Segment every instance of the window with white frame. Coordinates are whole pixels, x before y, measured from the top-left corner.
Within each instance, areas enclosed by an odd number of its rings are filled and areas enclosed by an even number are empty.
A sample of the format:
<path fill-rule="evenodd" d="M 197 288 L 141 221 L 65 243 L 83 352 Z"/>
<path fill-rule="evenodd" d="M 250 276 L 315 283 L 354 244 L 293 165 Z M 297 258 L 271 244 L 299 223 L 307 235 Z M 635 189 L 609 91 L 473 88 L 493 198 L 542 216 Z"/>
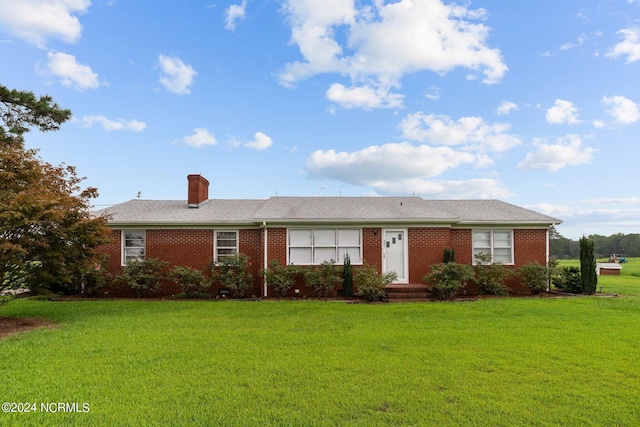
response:
<path fill-rule="evenodd" d="M 362 264 L 362 258 L 361 229 L 339 229 L 321 228 L 313 229 L 307 228 L 305 229 L 289 229 L 287 237 L 288 249 L 288 263 L 298 265 L 315 265 L 320 264 L 324 261 L 334 260 L 338 264 L 343 264 L 345 255 L 348 254 L 352 264 Z"/>
<path fill-rule="evenodd" d="M 215 231 L 215 251 L 214 258 L 218 261 L 221 257 L 237 255 L 238 251 L 238 231 Z"/>
<path fill-rule="evenodd" d="M 122 230 L 122 264 L 124 265 L 130 262 L 144 259 L 145 253 L 146 234 L 145 230 Z"/>
<path fill-rule="evenodd" d="M 500 262 L 504 264 L 513 264 L 513 230 L 477 230 L 473 232 L 473 242 L 474 262 L 475 264 L 475 256 L 482 253 L 490 255 L 492 262 Z"/>

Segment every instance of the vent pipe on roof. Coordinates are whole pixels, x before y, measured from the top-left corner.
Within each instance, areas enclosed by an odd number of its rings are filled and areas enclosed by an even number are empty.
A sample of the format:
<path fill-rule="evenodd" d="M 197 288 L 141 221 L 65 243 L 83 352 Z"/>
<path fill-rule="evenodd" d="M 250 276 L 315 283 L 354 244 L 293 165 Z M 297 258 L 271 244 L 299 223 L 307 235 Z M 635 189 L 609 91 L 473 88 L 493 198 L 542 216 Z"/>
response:
<path fill-rule="evenodd" d="M 200 204 L 208 199 L 208 195 L 209 181 L 197 173 L 192 175 L 188 175 L 188 208 L 198 208 Z"/>

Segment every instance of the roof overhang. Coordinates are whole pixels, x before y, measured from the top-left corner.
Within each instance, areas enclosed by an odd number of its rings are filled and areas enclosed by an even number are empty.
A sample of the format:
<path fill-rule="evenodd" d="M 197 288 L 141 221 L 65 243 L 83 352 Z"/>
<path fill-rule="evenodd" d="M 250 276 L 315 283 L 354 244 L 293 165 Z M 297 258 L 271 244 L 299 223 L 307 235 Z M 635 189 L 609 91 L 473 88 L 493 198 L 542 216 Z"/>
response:
<path fill-rule="evenodd" d="M 329 219 L 325 218 L 285 219 L 274 219 L 263 218 L 265 219 L 256 219 L 256 223 L 260 224 L 265 223 L 272 225 L 276 224 L 286 225 L 293 224 L 297 225 L 306 224 L 338 224 L 361 225 L 384 224 L 404 224 L 427 225 L 434 224 L 441 225 L 451 225 L 457 223 L 458 219 L 448 219 L 444 220 L 436 219 L 394 219 L 380 218 L 372 219 L 342 218 L 333 218 Z"/>
<path fill-rule="evenodd" d="M 208 222 L 178 222 L 156 221 L 137 222 L 125 221 L 112 221 L 107 223 L 107 226 L 114 228 L 177 228 L 186 229 L 184 228 L 197 229 L 224 227 L 249 228 L 256 228 L 258 224 L 251 222 L 240 222 L 222 221 L 214 223 Z"/>
<path fill-rule="evenodd" d="M 493 227 L 497 226 L 504 227 L 528 227 L 545 228 L 562 223 L 562 221 L 558 220 L 556 222 L 546 221 L 515 221 L 512 220 L 508 221 L 460 221 L 453 226 L 458 228 L 479 227 Z"/>

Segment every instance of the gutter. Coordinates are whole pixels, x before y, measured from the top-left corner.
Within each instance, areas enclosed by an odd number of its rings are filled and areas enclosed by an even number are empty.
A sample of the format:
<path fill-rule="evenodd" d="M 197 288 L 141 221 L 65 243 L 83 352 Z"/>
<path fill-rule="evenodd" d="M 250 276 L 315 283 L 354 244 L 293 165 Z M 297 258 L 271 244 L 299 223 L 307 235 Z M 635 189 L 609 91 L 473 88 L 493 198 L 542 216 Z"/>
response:
<path fill-rule="evenodd" d="M 283 225 L 297 224 L 301 225 L 314 224 L 325 224 L 329 225 L 340 224 L 372 226 L 379 225 L 393 225 L 404 224 L 427 225 L 450 226 L 459 223 L 459 219 L 422 219 L 412 218 L 406 219 L 402 218 L 392 219 L 384 219 L 368 218 L 364 219 L 352 218 L 316 218 L 294 219 L 285 218 L 283 219 L 269 219 L 270 223 L 274 224 Z M 266 220 L 256 219 L 257 222 L 262 221 L 264 225 Z"/>
<path fill-rule="evenodd" d="M 264 230 L 264 241 L 263 243 L 264 247 L 264 251 L 263 274 L 263 280 L 264 286 L 263 293 L 263 297 L 267 297 L 267 277 L 266 270 L 268 267 L 268 232 L 267 225 L 266 221 L 263 221 L 262 226 Z"/>

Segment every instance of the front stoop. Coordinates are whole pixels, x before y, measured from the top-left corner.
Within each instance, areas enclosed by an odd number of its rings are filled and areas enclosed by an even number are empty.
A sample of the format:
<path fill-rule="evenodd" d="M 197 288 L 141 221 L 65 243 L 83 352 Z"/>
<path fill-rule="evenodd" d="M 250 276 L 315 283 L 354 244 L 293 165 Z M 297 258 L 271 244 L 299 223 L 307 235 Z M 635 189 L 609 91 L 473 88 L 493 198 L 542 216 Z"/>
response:
<path fill-rule="evenodd" d="M 424 284 L 393 284 L 385 286 L 389 302 L 423 302 L 428 301 L 429 286 Z"/>

